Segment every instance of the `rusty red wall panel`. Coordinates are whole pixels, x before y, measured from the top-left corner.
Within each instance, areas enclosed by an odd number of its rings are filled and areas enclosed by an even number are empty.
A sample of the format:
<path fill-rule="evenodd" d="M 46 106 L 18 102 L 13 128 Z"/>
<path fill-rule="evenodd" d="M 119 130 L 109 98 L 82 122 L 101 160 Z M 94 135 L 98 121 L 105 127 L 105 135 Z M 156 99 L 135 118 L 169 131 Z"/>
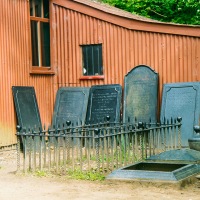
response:
<path fill-rule="evenodd" d="M 116 83 L 123 84 L 124 75 L 136 65 L 143 64 L 149 65 L 159 73 L 160 81 L 160 91 L 164 83 L 174 82 L 197 81 L 200 75 L 196 72 L 199 65 L 198 59 L 200 52 L 199 42 L 200 38 L 198 37 L 183 36 L 174 34 L 173 35 L 160 33 L 130 30 L 92 17 L 60 6 L 55 5 L 57 18 L 55 22 L 57 26 L 56 30 L 58 34 L 57 39 L 56 48 L 64 52 L 67 58 L 63 59 L 61 55 L 58 57 L 60 74 L 58 78 L 60 85 L 77 86 L 90 86 L 94 84 L 109 84 Z M 103 60 L 105 79 L 103 80 L 79 80 L 82 74 L 81 61 L 81 49 L 80 45 L 85 44 L 95 44 L 98 43 L 102 43 L 103 47 Z M 66 27 L 64 32 L 63 27 Z"/>
<path fill-rule="evenodd" d="M 3 146 L 11 145 L 16 143 L 16 119 L 13 100 L 11 86 L 34 86 L 35 89 L 41 115 L 42 123 L 50 124 L 53 110 L 54 96 L 55 98 L 53 87 L 54 85 L 52 76 L 36 75 L 30 75 L 29 71 L 30 67 L 29 56 L 30 54 L 28 45 L 30 37 L 29 33 L 28 4 L 28 0 L 19 0 L 15 1 L 11 0 L 2 0 L 0 3 L 1 12 L 0 13 L 0 81 L 1 79 L 0 90 L 1 93 L 0 98 L 0 147 Z"/>
<path fill-rule="evenodd" d="M 58 68 L 60 73 L 58 77 L 59 86 L 89 86 L 97 84 L 112 84 L 117 83 L 123 85 L 125 75 L 134 67 L 141 64 L 147 65 L 159 73 L 159 93 L 161 98 L 162 90 L 163 83 L 200 81 L 200 75 L 199 71 L 200 65 L 199 61 L 200 53 L 200 37 L 196 36 L 174 34 L 179 29 L 174 26 L 174 32 L 173 34 L 153 32 L 149 31 L 150 23 L 147 31 L 141 31 L 127 28 L 102 20 L 97 17 L 92 17 L 91 13 L 89 15 L 70 9 L 55 4 L 56 14 L 55 20 L 57 36 L 56 48 L 65 53 L 65 60 L 59 54 L 57 59 L 59 63 Z M 104 80 L 80 80 L 82 73 L 81 49 L 80 45 L 85 44 L 95 44 L 98 43 L 102 43 L 103 49 L 103 54 Z M 77 3 L 77 10 L 81 10 L 81 8 Z M 63 25 L 65 28 L 63 31 Z"/>

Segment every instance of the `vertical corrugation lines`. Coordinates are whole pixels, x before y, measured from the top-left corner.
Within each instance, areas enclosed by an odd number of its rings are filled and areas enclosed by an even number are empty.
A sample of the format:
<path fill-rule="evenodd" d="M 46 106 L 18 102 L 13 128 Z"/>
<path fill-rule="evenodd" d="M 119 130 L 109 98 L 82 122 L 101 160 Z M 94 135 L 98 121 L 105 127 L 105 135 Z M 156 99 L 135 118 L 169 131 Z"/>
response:
<path fill-rule="evenodd" d="M 16 129 L 16 117 L 11 87 L 14 86 L 34 86 L 35 89 L 42 121 L 42 123 L 51 123 L 51 119 L 53 111 L 53 101 L 54 96 L 53 91 L 53 82 L 51 76 L 35 76 L 29 74 L 30 65 L 29 60 L 30 51 L 29 46 L 29 42 L 30 36 L 28 30 L 29 30 L 28 7 L 28 1 L 22 0 L 15 1 L 9 0 L 4 1 L 0 1 L 0 6 L 1 10 L 0 15 L 0 60 L 0 81 L 1 79 L 0 89 L 1 93 L 0 98 L 0 147 L 3 146 L 11 145 L 16 143 L 16 135 L 15 137 Z"/>
<path fill-rule="evenodd" d="M 63 41 L 57 38 L 58 44 L 57 48 L 69 53 L 68 54 L 68 58 L 58 66 L 61 70 L 60 73 L 59 82 L 61 85 L 76 86 L 90 86 L 96 84 L 111 84 L 118 83 L 123 85 L 125 75 L 134 67 L 141 64 L 149 65 L 154 70 L 159 73 L 160 83 L 159 91 L 162 92 L 162 86 L 164 83 L 177 82 L 194 81 L 198 80 L 199 75 L 196 72 L 200 64 L 196 62 L 199 51 L 196 46 L 199 38 L 176 35 L 130 30 L 92 17 L 72 10 L 55 5 L 59 16 L 60 16 L 59 21 L 57 18 L 57 32 L 62 32 L 63 28 L 62 26 L 67 27 L 63 33 L 64 37 Z M 82 62 L 80 45 L 87 44 L 102 43 L 103 47 L 103 57 L 104 73 L 105 77 L 104 80 L 79 80 L 82 74 Z M 68 42 L 63 42 L 67 39 Z"/>

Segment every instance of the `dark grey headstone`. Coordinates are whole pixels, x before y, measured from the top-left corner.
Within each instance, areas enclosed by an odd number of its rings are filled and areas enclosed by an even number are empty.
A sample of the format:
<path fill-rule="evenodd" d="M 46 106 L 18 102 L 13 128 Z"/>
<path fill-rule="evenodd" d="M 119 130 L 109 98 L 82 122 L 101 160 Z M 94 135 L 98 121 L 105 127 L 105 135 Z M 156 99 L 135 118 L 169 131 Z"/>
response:
<path fill-rule="evenodd" d="M 184 147 L 188 147 L 188 139 L 192 137 L 193 135 L 193 126 L 199 124 L 200 106 L 200 82 L 190 82 L 186 83 L 181 83 L 165 84 L 163 88 L 162 102 L 161 111 L 161 120 L 165 119 L 163 118 L 169 119 L 171 118 L 182 117 L 182 130 L 181 128 L 182 139 L 181 139 L 183 148 Z"/>
<path fill-rule="evenodd" d="M 18 125 L 19 125 L 24 128 L 30 128 L 32 129 L 38 127 L 36 128 L 42 127 L 41 122 L 40 115 L 39 111 L 36 97 L 34 88 L 32 87 L 14 86 L 12 88 L 14 98 L 14 102 L 17 115 Z"/>
<path fill-rule="evenodd" d="M 56 100 L 54 108 L 53 123 L 56 127 L 59 123 L 61 125 L 67 121 L 71 121 L 71 122 L 76 124 L 81 122 L 84 123 L 85 121 L 86 116 L 87 108 L 89 93 L 90 88 L 76 87 L 61 87 L 63 88 L 59 88 L 59 89 L 56 96 Z"/>
<path fill-rule="evenodd" d="M 110 122 L 120 122 L 120 110 L 121 102 L 122 88 L 120 85 L 116 84 L 112 84 L 108 85 L 100 85 L 92 86 L 90 92 L 87 114 L 86 123 L 89 124 L 93 124 L 97 123 L 102 122 L 105 120 L 106 116 L 110 116 Z"/>
<path fill-rule="evenodd" d="M 20 125 L 22 127 L 21 131 L 26 128 L 27 130 L 29 129 L 38 131 L 40 127 L 42 130 L 42 127 L 40 115 L 37 102 L 35 91 L 33 87 L 17 86 L 13 86 L 12 89 L 13 93 L 14 101 L 17 117 L 18 125 Z M 36 143 L 36 150 L 38 151 L 40 147 L 39 143 L 40 144 L 44 145 L 44 138 L 41 138 L 40 139 L 38 135 L 35 139 Z M 24 141 L 22 137 L 22 143 L 24 146 Z M 26 149 L 30 148 L 28 147 L 30 146 L 26 146 Z M 42 139 L 42 143 L 41 144 L 41 139 Z"/>
<path fill-rule="evenodd" d="M 158 74 L 149 67 L 144 65 L 139 65 L 131 70 L 125 77 L 124 84 L 124 100 L 123 105 L 124 103 L 123 114 L 123 122 L 125 123 L 129 121 L 130 118 L 130 122 L 134 122 L 134 118 L 137 118 L 137 120 L 145 122 L 149 122 L 149 118 L 153 122 L 157 121 L 156 119 L 157 113 L 157 109 L 158 87 Z"/>

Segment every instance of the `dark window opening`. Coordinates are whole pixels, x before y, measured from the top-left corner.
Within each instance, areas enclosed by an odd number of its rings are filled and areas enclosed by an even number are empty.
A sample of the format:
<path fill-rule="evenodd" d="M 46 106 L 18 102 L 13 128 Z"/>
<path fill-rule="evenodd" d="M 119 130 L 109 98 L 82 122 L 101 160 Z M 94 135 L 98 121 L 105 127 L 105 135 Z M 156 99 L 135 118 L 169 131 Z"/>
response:
<path fill-rule="evenodd" d="M 82 52 L 83 60 L 82 58 L 83 66 L 83 75 L 86 76 L 94 76 L 94 75 L 98 76 L 99 75 L 103 75 L 102 54 L 102 44 L 96 44 L 94 45 L 82 45 Z"/>
<path fill-rule="evenodd" d="M 31 31 L 31 40 L 32 60 L 32 66 L 45 67 L 49 67 L 50 65 L 50 38 L 49 17 L 49 1 L 47 0 L 30 0 L 30 19 L 31 27 L 30 25 Z"/>

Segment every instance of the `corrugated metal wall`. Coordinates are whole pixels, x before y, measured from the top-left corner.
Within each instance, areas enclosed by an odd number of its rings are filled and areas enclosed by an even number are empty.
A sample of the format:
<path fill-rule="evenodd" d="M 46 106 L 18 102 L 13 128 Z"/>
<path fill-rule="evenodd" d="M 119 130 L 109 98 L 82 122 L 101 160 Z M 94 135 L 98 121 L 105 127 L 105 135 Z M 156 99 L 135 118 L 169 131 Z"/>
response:
<path fill-rule="evenodd" d="M 59 71 L 58 78 L 60 86 L 90 86 L 96 84 L 111 84 L 116 83 L 123 84 L 125 74 L 135 66 L 142 64 L 150 66 L 157 72 L 159 73 L 160 87 L 160 91 L 161 93 L 163 83 L 195 81 L 200 81 L 200 75 L 199 71 L 200 67 L 199 59 L 200 55 L 200 38 L 198 37 L 183 36 L 174 34 L 169 34 L 149 32 L 132 30 L 115 25 L 69 9 L 54 4 L 54 14 L 53 19 L 56 25 L 56 36 L 57 40 L 56 45 L 57 52 L 56 56 Z M 79 80 L 82 74 L 81 51 L 80 45 L 85 44 L 95 44 L 97 43 L 102 43 L 103 49 L 104 80 Z"/>
<path fill-rule="evenodd" d="M 155 32 L 128 29 L 100 19 L 94 14 L 95 17 L 84 14 L 80 12 L 81 8 L 79 4 L 73 7 L 79 11 L 67 8 L 67 3 L 63 3 L 63 6 L 56 5 L 56 2 L 53 7 L 53 22 L 55 23 L 56 47 L 57 51 L 56 58 L 59 72 L 58 75 L 58 80 L 59 86 L 89 86 L 99 84 L 119 84 L 124 85 L 124 76 L 134 67 L 141 64 L 147 65 L 159 73 L 159 96 L 158 107 L 160 107 L 161 103 L 162 88 L 164 83 L 200 81 L 200 64 L 199 60 L 200 56 L 200 37 L 189 36 L 178 34 L 171 34 Z M 97 44 L 102 42 L 103 48 L 103 60 L 104 74 L 105 78 L 102 80 L 81 80 L 82 72 L 81 44 Z M 174 33 L 178 30 L 175 26 Z M 95 14 L 95 8 L 93 12 Z M 173 28 L 171 25 L 169 28 Z"/>
<path fill-rule="evenodd" d="M 28 0 L 1 0 L 0 3 L 1 12 L 0 13 L 0 81 L 1 79 L 0 86 L 0 147 L 16 143 L 15 129 L 16 123 L 16 119 L 13 101 L 12 90 L 11 91 L 12 86 L 34 86 L 36 91 L 37 98 L 41 115 L 42 123 L 51 123 L 51 118 L 53 107 L 54 96 L 53 91 L 53 80 L 51 76 L 37 75 L 30 75 L 29 72 L 30 67 L 29 58 L 30 53 L 28 44 L 29 44 L 29 31 L 28 6 Z"/>

